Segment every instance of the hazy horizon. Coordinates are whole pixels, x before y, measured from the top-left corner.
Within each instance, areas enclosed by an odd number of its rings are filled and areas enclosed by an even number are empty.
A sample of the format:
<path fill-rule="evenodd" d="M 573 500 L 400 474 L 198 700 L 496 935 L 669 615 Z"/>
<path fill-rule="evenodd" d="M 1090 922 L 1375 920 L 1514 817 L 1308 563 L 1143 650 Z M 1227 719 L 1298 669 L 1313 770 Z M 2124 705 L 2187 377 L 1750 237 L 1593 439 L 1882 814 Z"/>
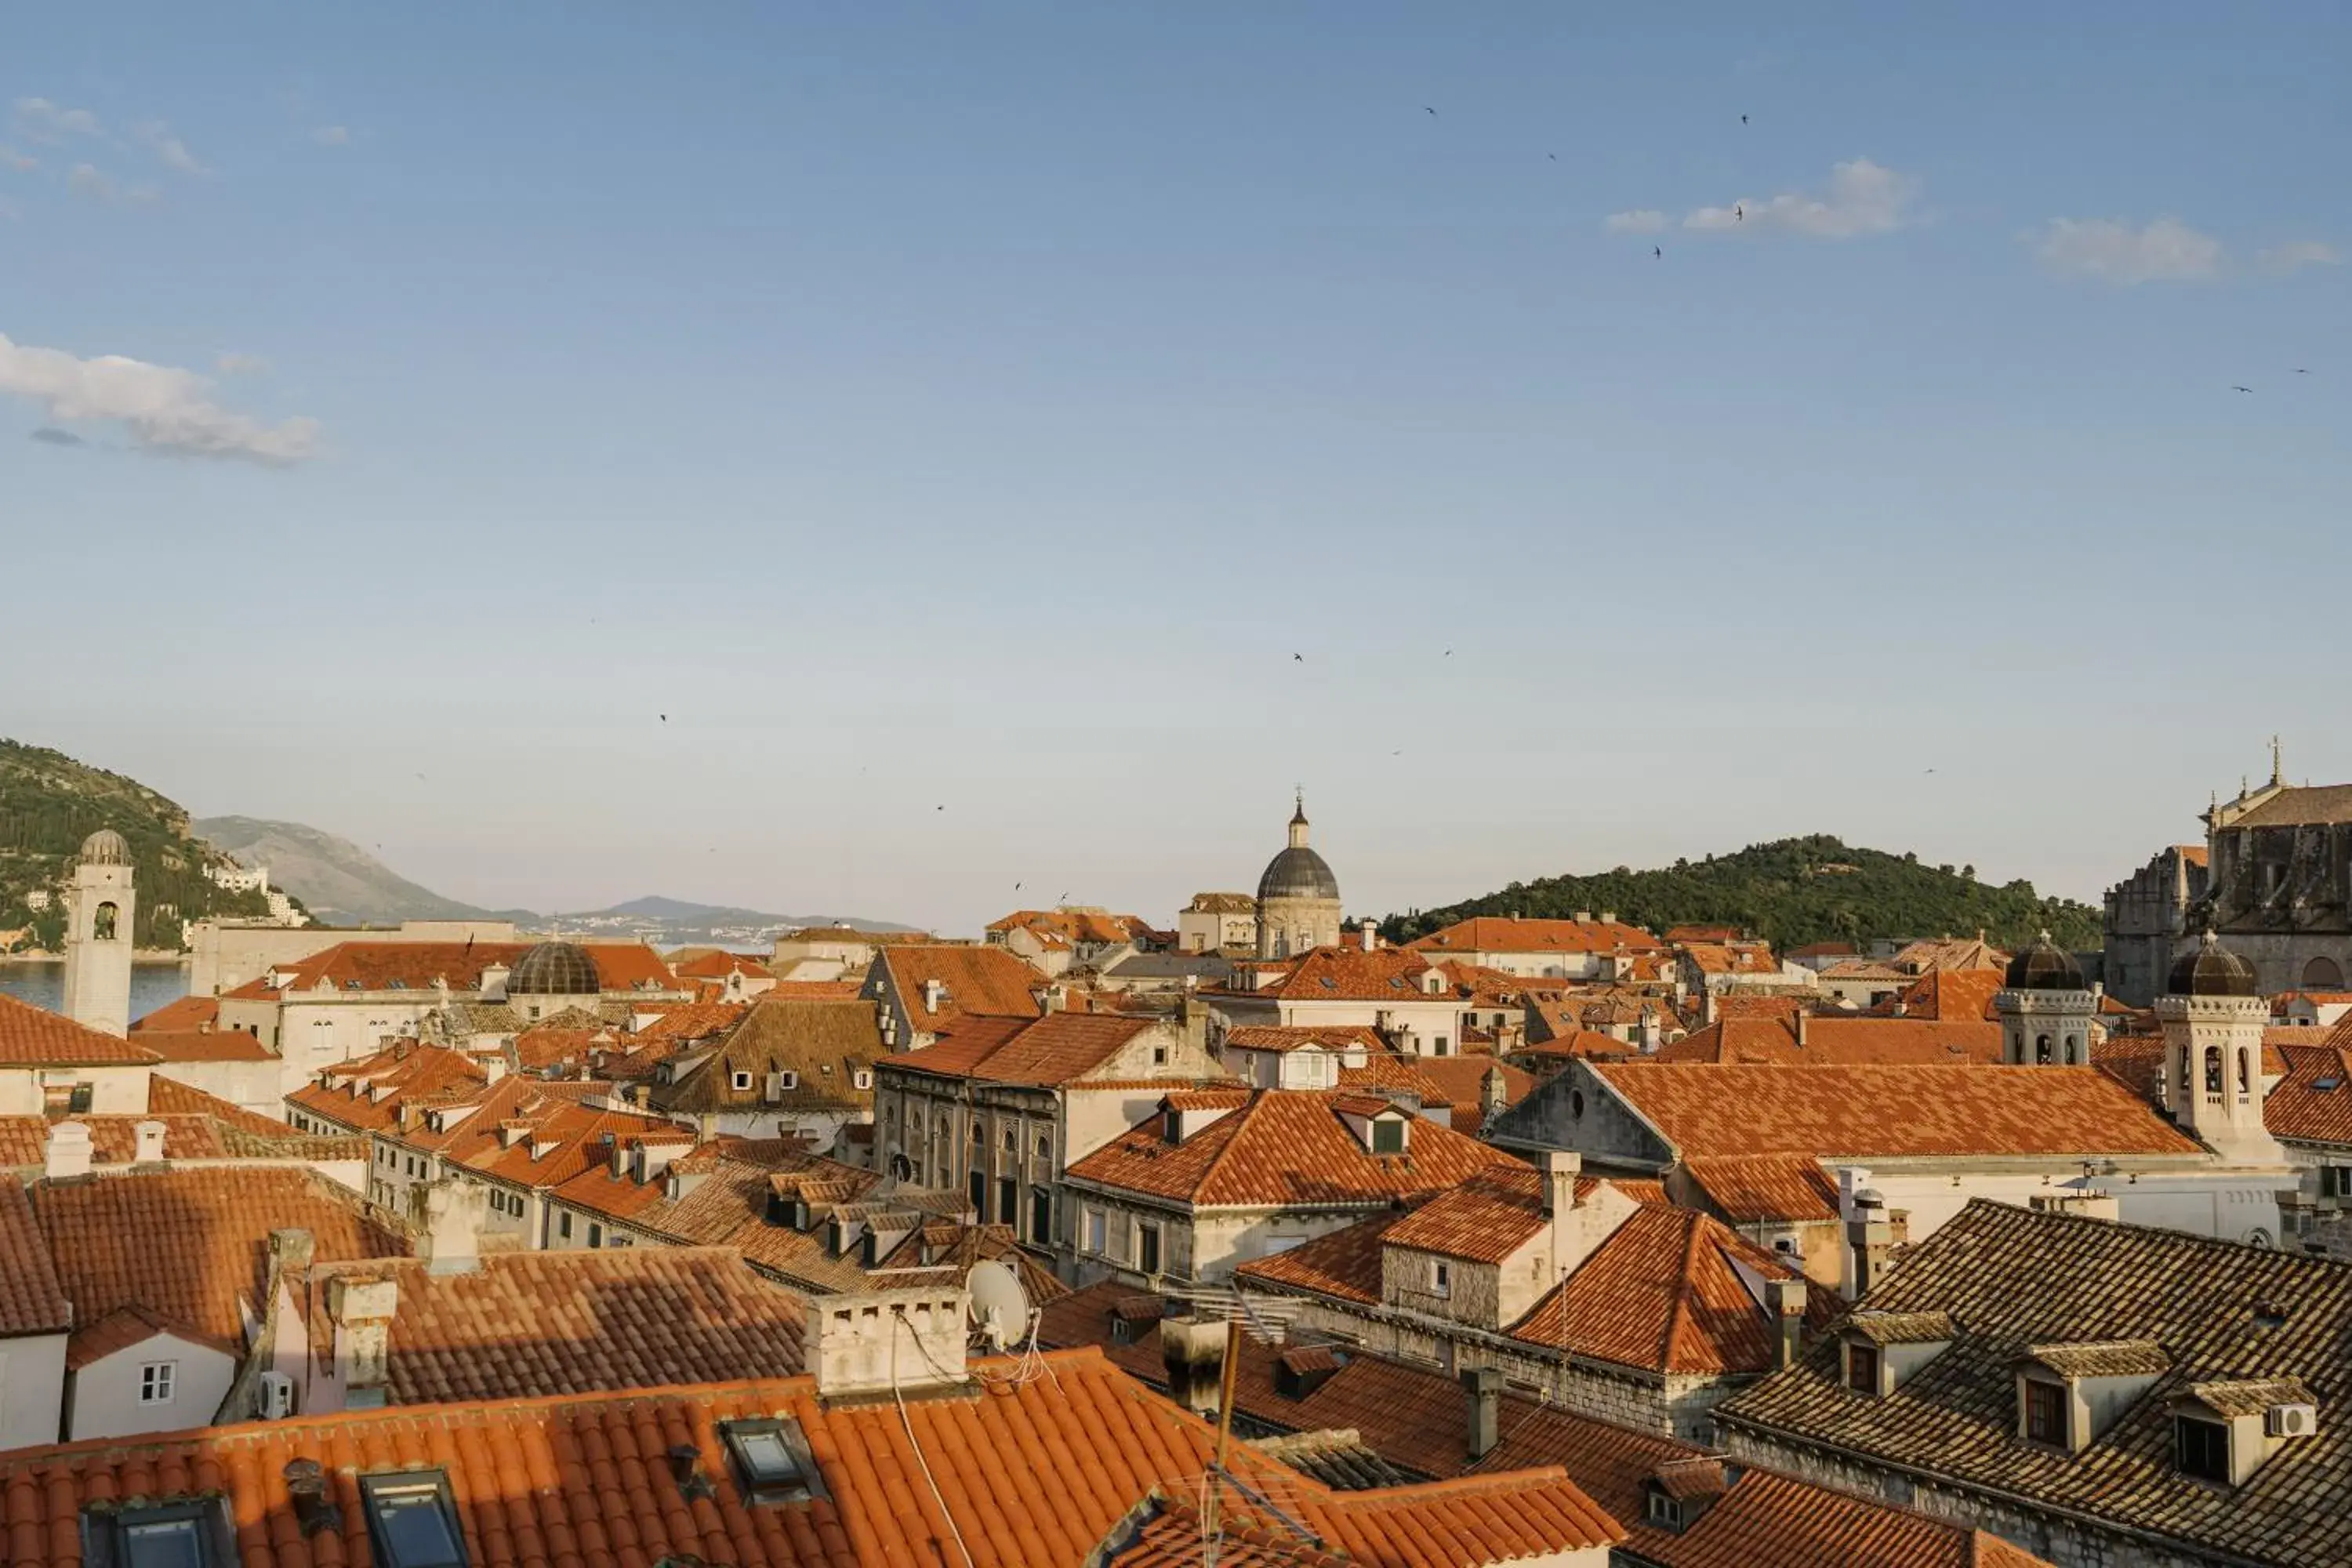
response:
<path fill-rule="evenodd" d="M 1253 888 L 1300 786 L 1351 915 L 1430 906 L 1557 872 L 1654 866 L 1814 831 L 2093 902 L 2284 747 L 2290 779 L 2352 779 L 2333 627 L 2289 590 L 2343 575 L 2352 338 L 2341 201 L 2352 14 L 2320 5 L 1675 12 L 1351 7 L 697 9 L 520 4 L 488 11 L 198 14 L 146 3 L 24 14 L 0 67 L 0 539 L 20 660 L 0 698 L 0 731 L 142 780 L 192 810 L 306 823 L 466 903 L 578 910 L 649 893 L 753 909 L 847 910 L 959 931 L 1058 894 L 1163 919 L 1196 889 Z"/>

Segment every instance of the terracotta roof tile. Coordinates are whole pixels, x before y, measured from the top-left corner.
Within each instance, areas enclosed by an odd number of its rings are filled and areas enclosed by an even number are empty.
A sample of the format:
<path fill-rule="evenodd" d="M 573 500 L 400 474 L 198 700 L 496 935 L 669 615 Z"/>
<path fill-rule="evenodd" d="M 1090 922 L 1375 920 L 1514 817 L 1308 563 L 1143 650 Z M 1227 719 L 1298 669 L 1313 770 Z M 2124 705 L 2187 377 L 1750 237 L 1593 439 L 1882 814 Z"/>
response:
<path fill-rule="evenodd" d="M 1834 1220 L 1839 1216 L 1839 1192 L 1814 1155 L 1806 1154 L 1714 1156 L 1685 1159 L 1684 1168 L 1712 1204 L 1735 1226 L 1767 1221 Z"/>
<path fill-rule="evenodd" d="M 59 1331 L 70 1326 L 73 1310 L 57 1276 L 25 1189 L 15 1180 L 0 1180 L 0 1338 Z"/>
<path fill-rule="evenodd" d="M 1796 1065 L 1954 1065 L 1999 1063 L 2003 1050 L 2000 1026 L 1979 1021 L 1949 1022 L 1911 1017 L 1844 1017 L 1809 1016 L 1803 1019 L 1801 1045 L 1794 1017 L 1726 1017 L 1661 1047 L 1650 1059 L 1662 1062 L 1738 1062 Z"/>
<path fill-rule="evenodd" d="M 1030 1018 L 1040 1017 L 1043 1010 L 1032 989 L 1038 982 L 1037 973 L 1017 956 L 998 947 L 946 944 L 887 946 L 877 957 L 916 1033 L 937 1033 L 949 1019 L 959 1015 Z M 926 1005 L 926 983 L 937 981 L 943 988 L 937 1011 Z"/>
<path fill-rule="evenodd" d="M 888 1068 L 995 1082 L 1056 1087 L 1078 1079 L 1105 1064 L 1154 1021 L 1143 1016 L 1056 1012 L 1037 1019 L 995 1018 L 956 1023 L 937 1045 L 887 1058 Z"/>
<path fill-rule="evenodd" d="M 1364 1305 L 1381 1304 L 1381 1254 L 1387 1232 L 1411 1216 L 1410 1211 L 1401 1209 L 1374 1216 L 1283 1251 L 1240 1265 L 1237 1278 L 1327 1295 Z"/>
<path fill-rule="evenodd" d="M 2264 1121 L 2274 1137 L 2314 1142 L 2352 1143 L 2352 1053 L 2340 1047 L 2284 1047 L 2287 1069 L 2284 1078 L 2264 1098 Z"/>
<path fill-rule="evenodd" d="M 2120 1083 L 2095 1068 L 1839 1066 L 1817 1067 L 1646 1063 L 1595 1063 L 1588 1068 L 1630 1102 L 1686 1158 L 1769 1152 L 1856 1156 L 2002 1154 L 2072 1156 L 2095 1153 L 2195 1156 L 2201 1147 L 2163 1121 Z"/>
<path fill-rule="evenodd" d="M 457 991 L 478 991 L 483 970 L 496 964 L 511 969 L 536 943 L 526 942 L 342 942 L 278 968 L 289 977 L 285 989 L 302 992 L 326 985 L 337 991 L 377 992 L 396 989 L 430 992 L 442 981 Z M 677 990 L 677 983 L 656 952 L 642 943 L 588 943 L 581 944 L 593 960 L 602 989 L 606 993 Z"/>
<path fill-rule="evenodd" d="M 191 994 L 178 997 L 130 1024 L 130 1030 L 135 1034 L 148 1030 L 171 1031 L 194 1030 L 217 1023 L 220 999 L 215 996 Z"/>
<path fill-rule="evenodd" d="M 1252 994 L 1297 1001 L 1397 1001 L 1453 999 L 1454 994 L 1427 958 L 1408 948 L 1384 948 L 1367 953 L 1357 948 L 1324 947 L 1311 950 L 1294 961 L 1287 973 Z M 1428 988 L 1433 978 L 1440 984 L 1433 994 Z"/>
<path fill-rule="evenodd" d="M 90 1029 L 63 1016 L 0 993 L 0 1067 L 134 1065 L 160 1061 L 162 1057 L 135 1039 L 120 1037 Z"/>
<path fill-rule="evenodd" d="M 1642 1553 L 1663 1568 L 2050 1568 L 2046 1562 L 1990 1535 L 1890 1506 L 1845 1496 L 1766 1470 L 1750 1469 L 1680 1535 L 1644 1532 Z"/>
<path fill-rule="evenodd" d="M 73 1331 L 67 1342 L 66 1369 L 77 1372 L 105 1357 L 167 1333 L 232 1357 L 243 1354 L 242 1340 L 209 1334 L 136 1305 L 121 1307 Z"/>
<path fill-rule="evenodd" d="M 872 1004 L 854 999 L 812 1002 L 762 996 L 755 1000 L 699 1059 L 674 1069 L 667 1082 L 656 1072 L 651 1102 L 664 1111 L 772 1111 L 781 1116 L 824 1110 L 862 1111 L 874 1101 L 870 1078 L 863 1089 L 857 1082 L 886 1053 Z M 749 1087 L 735 1086 L 748 1073 Z"/>
<path fill-rule="evenodd" d="M 135 1032 L 134 1043 L 154 1053 L 162 1062 L 172 1063 L 233 1062 L 265 1062 L 278 1059 L 276 1053 L 268 1049 L 257 1037 L 241 1030 L 196 1029 L 178 1030 L 149 1028 Z"/>
<path fill-rule="evenodd" d="M 1286 1054 L 1311 1044 L 1329 1050 L 1360 1049 L 1370 1052 L 1385 1052 L 1388 1047 L 1377 1030 L 1368 1026 L 1247 1026 L 1228 1029 L 1223 1038 L 1227 1047 Z"/>
<path fill-rule="evenodd" d="M 769 978 L 772 974 L 765 963 L 746 955 L 722 951 L 713 951 L 673 966 L 673 973 L 681 978 L 722 980 L 730 975 L 739 973 L 754 978 Z"/>
<path fill-rule="evenodd" d="M 1480 952 L 1587 953 L 1616 951 L 1648 952 L 1660 950 L 1662 943 L 1647 931 L 1621 922 L 1550 920 L 1516 920 L 1496 917 L 1473 917 L 1416 940 L 1411 946 L 1424 952 Z"/>

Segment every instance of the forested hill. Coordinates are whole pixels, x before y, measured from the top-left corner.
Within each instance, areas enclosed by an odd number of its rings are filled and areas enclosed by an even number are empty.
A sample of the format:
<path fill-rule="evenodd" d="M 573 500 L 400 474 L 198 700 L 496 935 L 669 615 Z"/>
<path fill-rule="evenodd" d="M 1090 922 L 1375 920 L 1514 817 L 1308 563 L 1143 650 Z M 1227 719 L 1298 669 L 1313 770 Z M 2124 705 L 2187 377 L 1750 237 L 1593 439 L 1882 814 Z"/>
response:
<path fill-rule="evenodd" d="M 13 946 L 60 951 L 66 918 L 61 900 L 53 896 L 45 910 L 32 909 L 27 895 L 42 889 L 58 894 L 69 881 L 71 863 L 85 837 L 102 827 L 121 833 L 131 849 L 137 889 L 134 941 L 140 948 L 177 949 L 182 946 L 181 921 L 208 915 L 267 916 L 268 903 L 260 894 L 226 892 L 205 879 L 205 867 L 228 858 L 190 832 L 188 814 L 175 803 L 134 780 L 86 765 L 57 752 L 0 738 L 0 933 L 31 931 Z"/>
<path fill-rule="evenodd" d="M 1920 865 L 1916 857 L 1849 847 L 1833 837 L 1812 836 L 1753 846 L 1738 852 L 1640 872 L 1622 867 L 1598 875 L 1553 877 L 1512 885 L 1497 892 L 1383 921 L 1384 934 L 1405 940 L 1476 914 L 1564 919 L 1579 911 L 1613 910 L 1620 919 L 1660 931 L 1677 923 L 1737 925 L 1769 940 L 1778 950 L 1832 940 L 1861 944 L 1874 939 L 1972 935 L 1980 928 L 1996 945 L 2013 950 L 2046 928 L 2063 947 L 2084 952 L 2101 946 L 2101 910 L 2072 900 L 2041 898 L 2025 879 L 1996 887 L 1978 881 L 1973 867 Z"/>

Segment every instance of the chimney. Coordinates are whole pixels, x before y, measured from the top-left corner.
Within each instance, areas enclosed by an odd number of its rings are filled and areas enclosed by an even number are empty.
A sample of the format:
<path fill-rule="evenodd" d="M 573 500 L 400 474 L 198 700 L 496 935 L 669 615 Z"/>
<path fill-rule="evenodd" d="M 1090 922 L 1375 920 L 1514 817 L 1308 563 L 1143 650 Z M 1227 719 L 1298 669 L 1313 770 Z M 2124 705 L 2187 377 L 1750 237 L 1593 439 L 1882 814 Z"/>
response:
<path fill-rule="evenodd" d="M 1542 1156 L 1543 1184 L 1541 1202 L 1542 1213 L 1549 1223 L 1550 1249 L 1549 1268 L 1555 1280 L 1560 1277 L 1577 1256 L 1575 1184 L 1580 1170 L 1580 1154 L 1573 1151 L 1547 1150 Z"/>
<path fill-rule="evenodd" d="M 451 1178 L 421 1189 L 424 1225 L 416 1239 L 416 1252 L 432 1275 L 469 1274 L 479 1267 L 478 1237 L 487 1206 L 487 1193 L 481 1186 Z"/>
<path fill-rule="evenodd" d="M 327 1316 L 332 1326 L 333 1375 L 341 1387 L 345 1408 L 371 1408 L 383 1405 L 387 1381 L 390 1331 L 398 1305 L 398 1289 L 395 1278 L 367 1279 L 339 1275 L 330 1279 L 326 1295 Z"/>
<path fill-rule="evenodd" d="M 935 1014 L 940 1011 L 946 994 L 944 983 L 935 977 L 925 980 L 922 984 L 922 994 L 925 1011 Z"/>
<path fill-rule="evenodd" d="M 1773 1363 L 1776 1369 L 1784 1369 L 1793 1364 L 1799 1353 L 1807 1300 L 1807 1287 L 1803 1277 L 1769 1280 L 1767 1287 L 1768 1306 L 1776 1318 L 1778 1333 Z"/>
<path fill-rule="evenodd" d="M 1579 910 L 1574 911 L 1573 916 L 1574 922 L 1581 924 L 1590 924 L 1592 920 L 1592 912 L 1587 910 Z"/>
<path fill-rule="evenodd" d="M 966 1354 L 970 1297 L 962 1289 L 917 1289 L 827 1296 L 810 1301 L 805 1364 L 814 1373 L 818 1398 L 828 1401 L 966 1385 Z"/>
<path fill-rule="evenodd" d="M 1206 1418 L 1214 1418 L 1219 1411 L 1223 1355 L 1227 1340 L 1227 1326 L 1218 1320 L 1197 1317 L 1188 1309 L 1184 1316 L 1163 1316 L 1159 1325 L 1161 1347 L 1171 1398 L 1184 1408 Z"/>
<path fill-rule="evenodd" d="M 318 1460 L 299 1458 L 285 1465 L 282 1473 L 300 1535 L 306 1539 L 329 1531 L 340 1531 L 341 1517 L 340 1506 L 330 1500 L 324 1468 Z"/>
<path fill-rule="evenodd" d="M 1468 1396 L 1467 1447 L 1469 1458 L 1474 1462 L 1484 1458 L 1499 1442 L 1499 1400 L 1506 1378 L 1500 1369 L 1482 1367 L 1460 1373 L 1461 1382 Z"/>
<path fill-rule="evenodd" d="M 1612 910 L 1604 910 L 1600 911 L 1599 920 L 1602 924 L 1614 924 L 1617 921 L 1617 912 Z"/>
<path fill-rule="evenodd" d="M 141 1164 L 156 1164 L 165 1161 L 164 1143 L 167 1128 L 163 1122 L 146 1119 L 134 1125 L 134 1161 Z"/>
<path fill-rule="evenodd" d="M 1809 1012 L 1801 1006 L 1793 1014 L 1792 1029 L 1797 1047 L 1803 1050 L 1809 1044 Z"/>
<path fill-rule="evenodd" d="M 71 1180 L 89 1175 L 92 1160 L 91 1131 L 86 1124 L 69 1121 L 52 1125 L 47 1137 L 45 1156 L 45 1176 L 51 1181 Z"/>
<path fill-rule="evenodd" d="M 1875 1189 L 1864 1189 L 1853 1193 L 1851 1216 L 1847 1222 L 1849 1300 L 1860 1300 L 1881 1280 L 1895 1242 L 1894 1228 L 1889 1222 L 1883 1197 Z"/>
<path fill-rule="evenodd" d="M 478 984 L 479 997 L 482 1001 L 495 1003 L 507 1001 L 507 989 L 510 973 L 509 966 L 495 963 L 487 965 L 480 971 Z"/>

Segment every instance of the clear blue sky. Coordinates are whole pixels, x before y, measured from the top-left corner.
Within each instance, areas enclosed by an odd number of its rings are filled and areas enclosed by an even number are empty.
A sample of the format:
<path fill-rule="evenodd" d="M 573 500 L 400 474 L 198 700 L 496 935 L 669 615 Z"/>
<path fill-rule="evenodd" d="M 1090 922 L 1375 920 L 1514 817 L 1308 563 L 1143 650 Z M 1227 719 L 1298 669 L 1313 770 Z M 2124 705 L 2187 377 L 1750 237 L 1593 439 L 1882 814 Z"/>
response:
<path fill-rule="evenodd" d="M 1057 892 L 1162 916 L 1195 889 L 1252 886 L 1301 783 L 1353 912 L 1435 903 L 1536 874 L 1665 860 L 1812 830 L 2095 897 L 2285 740 L 2291 773 L 2352 778 L 2338 601 L 2347 562 L 2352 22 L 2341 6 L 1649 7 L 1350 5 L 687 7 L 515 4 L 487 7 L 13 8 L 0 82 L 0 554 L 10 646 L 0 730 L 141 776 L 199 811 L 289 817 L 343 833 L 457 897 L 580 907 L 644 892 L 971 926 Z"/>

